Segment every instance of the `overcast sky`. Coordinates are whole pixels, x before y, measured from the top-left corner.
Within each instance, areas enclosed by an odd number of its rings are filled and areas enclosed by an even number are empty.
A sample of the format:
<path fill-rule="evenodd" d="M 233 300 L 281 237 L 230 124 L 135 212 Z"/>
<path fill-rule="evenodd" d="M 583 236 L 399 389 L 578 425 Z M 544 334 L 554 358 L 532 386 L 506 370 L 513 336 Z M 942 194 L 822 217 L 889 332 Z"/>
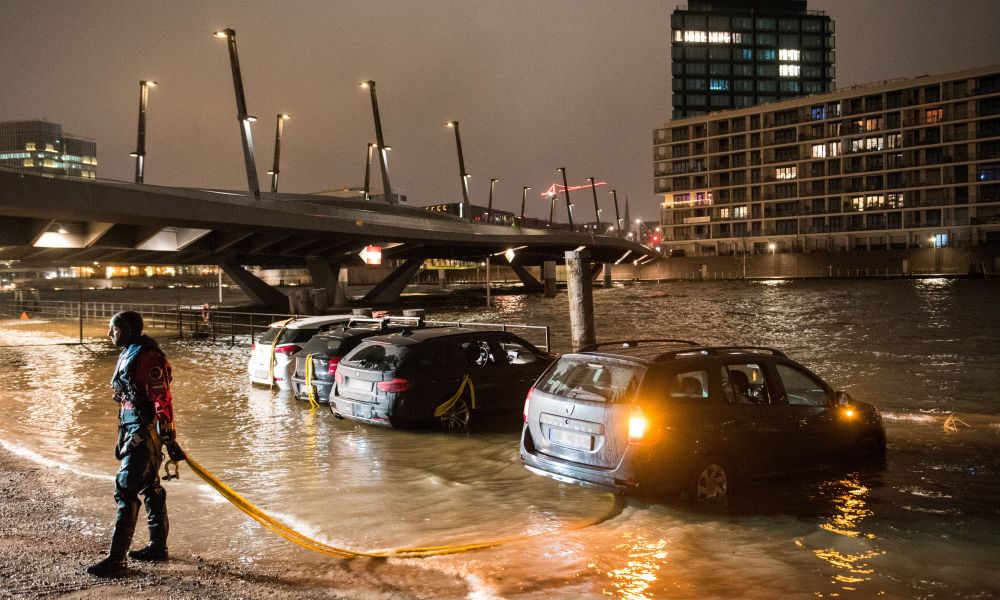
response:
<path fill-rule="evenodd" d="M 226 44 L 211 33 L 225 27 L 235 28 L 249 112 L 260 117 L 253 130 L 260 185 L 268 189 L 276 113 L 291 113 L 282 142 L 281 191 L 309 192 L 362 184 L 366 143 L 375 139 L 369 97 L 356 83 L 370 78 L 376 81 L 394 191 L 406 193 L 412 206 L 461 200 L 453 132 L 443 123 L 459 119 L 473 203 L 486 205 L 490 177 L 497 177 L 495 206 L 518 212 L 522 184 L 539 192 L 557 180 L 556 167 L 565 166 L 572 185 L 594 176 L 629 196 L 633 217 L 657 218 L 652 175 L 652 132 L 670 118 L 669 17 L 679 2 L 640 0 L 459 0 L 172 1 L 0 0 L 0 120 L 47 119 L 98 142 L 99 177 L 132 180 L 139 79 L 159 81 L 149 99 L 146 182 L 153 184 L 245 189 L 246 183 Z M 816 0 L 808 8 L 825 11 L 836 21 L 837 87 L 1000 63 L 1000 3 L 996 0 Z M 547 218 L 547 205 L 534 195 L 527 214 Z M 588 193 L 573 203 L 587 207 Z M 585 209 L 576 220 L 593 219 Z"/>

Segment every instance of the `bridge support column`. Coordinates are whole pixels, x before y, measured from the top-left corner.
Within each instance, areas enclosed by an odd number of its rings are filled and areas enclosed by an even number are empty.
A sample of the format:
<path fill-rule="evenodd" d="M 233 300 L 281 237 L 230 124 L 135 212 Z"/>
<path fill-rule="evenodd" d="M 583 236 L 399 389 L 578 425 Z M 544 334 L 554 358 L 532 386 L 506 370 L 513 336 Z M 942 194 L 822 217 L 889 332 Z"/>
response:
<path fill-rule="evenodd" d="M 438 285 L 440 290 L 445 290 L 446 288 L 447 273 L 446 269 L 441 268 L 437 270 L 438 276 Z"/>
<path fill-rule="evenodd" d="M 603 263 L 603 283 L 604 287 L 609 289 L 613 286 L 612 279 L 612 269 L 613 265 L 610 263 Z"/>
<path fill-rule="evenodd" d="M 590 253 L 585 251 L 569 251 L 565 253 L 567 276 L 567 284 L 570 316 L 571 334 L 573 352 L 585 346 L 596 342 L 593 306 L 591 267 L 589 263 Z"/>
<path fill-rule="evenodd" d="M 406 286 L 417 272 L 423 263 L 423 259 L 411 259 L 407 260 L 364 296 L 363 302 L 379 304 L 395 303 Z"/>
<path fill-rule="evenodd" d="M 330 260 L 318 257 L 308 257 L 306 263 L 315 287 L 325 288 L 327 301 L 332 299 L 334 307 L 343 307 L 348 305 L 346 292 L 347 278 L 347 271 L 340 262 Z M 326 308 L 317 306 L 318 311 Z"/>
<path fill-rule="evenodd" d="M 510 266 L 523 284 L 526 289 L 532 291 L 540 291 L 543 289 L 543 285 L 536 279 L 521 265 L 513 262 Z"/>
<path fill-rule="evenodd" d="M 222 261 L 218 265 L 228 277 L 233 280 L 250 299 L 258 304 L 283 310 L 288 307 L 288 297 L 249 272 L 243 266 L 230 261 Z"/>
<path fill-rule="evenodd" d="M 544 293 L 545 297 L 554 297 L 557 291 L 556 280 L 556 265 L 555 261 L 544 261 L 543 266 L 543 271 Z"/>

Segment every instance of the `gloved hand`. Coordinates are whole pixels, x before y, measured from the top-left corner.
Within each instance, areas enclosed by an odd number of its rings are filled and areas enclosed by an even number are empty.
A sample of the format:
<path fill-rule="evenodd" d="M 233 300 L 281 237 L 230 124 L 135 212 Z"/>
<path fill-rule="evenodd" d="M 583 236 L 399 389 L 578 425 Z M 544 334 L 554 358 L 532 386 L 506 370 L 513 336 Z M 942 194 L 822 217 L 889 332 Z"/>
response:
<path fill-rule="evenodd" d="M 169 441 L 165 441 L 167 452 L 170 459 L 176 462 L 183 461 L 186 457 L 183 451 L 175 440 L 171 439 Z"/>
<path fill-rule="evenodd" d="M 174 461 L 180 461 L 185 459 L 185 454 L 176 441 L 176 432 L 173 422 L 158 420 L 156 425 L 158 434 L 163 444 L 166 448 L 170 459 Z"/>

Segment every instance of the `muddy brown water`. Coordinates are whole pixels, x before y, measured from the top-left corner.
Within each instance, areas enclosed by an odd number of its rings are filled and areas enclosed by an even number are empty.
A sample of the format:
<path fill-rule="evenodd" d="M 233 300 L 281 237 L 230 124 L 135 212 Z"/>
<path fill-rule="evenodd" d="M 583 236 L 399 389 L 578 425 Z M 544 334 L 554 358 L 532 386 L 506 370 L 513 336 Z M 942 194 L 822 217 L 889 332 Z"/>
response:
<path fill-rule="evenodd" d="M 732 511 L 719 515 L 697 513 L 682 506 L 617 500 L 608 494 L 556 482 L 527 473 L 519 464 L 516 431 L 460 436 L 385 430 L 335 420 L 325 407 L 315 410 L 283 393 L 248 385 L 245 369 L 249 348 L 161 337 L 175 368 L 174 390 L 179 435 L 189 453 L 252 502 L 309 535 L 334 545 L 357 549 L 467 543 L 525 534 L 540 534 L 525 541 L 469 553 L 406 561 L 432 578 L 457 576 L 467 580 L 473 598 L 933 597 L 982 598 L 1000 595 L 1000 347 L 1000 281 L 936 280 L 676 283 L 595 291 L 596 320 L 601 339 L 651 336 L 776 346 L 858 398 L 877 404 L 886 419 L 890 455 L 885 469 L 865 472 L 843 470 L 752 486 Z M 101 340 L 98 326 L 88 327 L 88 346 L 59 345 L 77 339 L 76 323 L 6 320 L 0 326 L 0 443 L 28 459 L 63 471 L 73 519 L 95 536 L 108 537 L 113 505 L 115 407 L 107 388 L 116 353 Z M 332 559 L 300 549 L 249 520 L 183 467 L 180 480 L 167 483 L 174 552 L 277 566 L 290 572 L 322 570 Z M 500 296 L 494 308 L 431 314 L 445 320 L 520 322 L 551 325 L 556 351 L 569 349 L 566 298 Z M 565 529 L 607 518 L 579 531 Z"/>

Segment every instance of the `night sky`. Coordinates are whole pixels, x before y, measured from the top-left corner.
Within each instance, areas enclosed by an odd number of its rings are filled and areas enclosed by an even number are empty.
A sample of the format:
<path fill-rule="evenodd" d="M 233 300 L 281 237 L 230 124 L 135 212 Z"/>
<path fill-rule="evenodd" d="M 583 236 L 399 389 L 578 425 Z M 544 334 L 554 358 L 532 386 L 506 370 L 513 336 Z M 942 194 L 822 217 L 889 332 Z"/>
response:
<path fill-rule="evenodd" d="M 461 200 L 453 132 L 443 123 L 459 119 L 473 204 L 486 205 L 490 177 L 497 177 L 495 206 L 517 212 L 522 184 L 539 192 L 557 180 L 556 168 L 565 165 L 571 184 L 582 184 L 592 175 L 629 196 L 633 216 L 654 219 L 658 215 L 652 177 L 652 135 L 670 116 L 669 16 L 679 2 L 624 0 L 356 0 L 195 2 L 0 0 L 0 121 L 46 119 L 98 142 L 99 177 L 132 180 L 139 79 L 157 80 L 160 85 L 149 93 L 146 182 L 151 184 L 245 189 L 246 183 L 226 43 L 211 34 L 225 27 L 235 28 L 249 111 L 261 119 L 253 127 L 260 186 L 268 190 L 276 112 L 291 113 L 282 142 L 281 191 L 308 192 L 362 185 L 366 144 L 375 139 L 368 93 L 356 85 L 364 79 L 376 80 L 394 190 L 408 195 L 411 206 Z M 825 11 L 836 21 L 837 87 L 1000 63 L 1000 3 L 996 0 L 815 0 L 808 8 Z M 591 220 L 587 194 L 576 199 L 578 221 Z M 527 214 L 547 218 L 547 204 L 535 195 Z M 382 187 L 375 170 L 372 186 Z"/>

